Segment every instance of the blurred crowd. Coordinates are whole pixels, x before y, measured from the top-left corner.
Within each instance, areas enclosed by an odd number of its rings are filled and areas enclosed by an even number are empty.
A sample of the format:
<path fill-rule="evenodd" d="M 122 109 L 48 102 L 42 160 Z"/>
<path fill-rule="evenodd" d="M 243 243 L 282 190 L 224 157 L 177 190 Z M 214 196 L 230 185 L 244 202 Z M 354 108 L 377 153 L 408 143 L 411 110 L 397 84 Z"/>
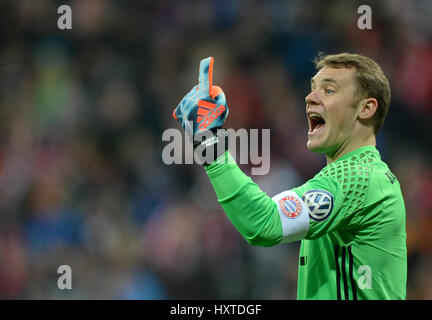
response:
<path fill-rule="evenodd" d="M 432 157 L 429 119 L 432 115 L 432 3 L 426 0 L 407 1 L 397 0 L 370 1 L 373 20 L 371 30 L 359 30 L 357 7 L 369 1 L 268 0 L 155 1 L 99 0 L 54 1 L 50 0 L 9 0 L 0 2 L 1 27 L 0 33 L 0 299 L 296 299 L 299 242 L 268 248 L 250 247 L 230 223 L 219 205 L 203 168 L 197 165 L 165 165 L 161 157 L 165 143 L 161 139 L 164 130 L 179 127 L 172 117 L 172 111 L 179 101 L 197 82 L 199 60 L 209 56 L 215 57 L 214 83 L 224 88 L 230 110 L 227 128 L 271 128 L 271 165 L 269 175 L 252 177 L 269 196 L 301 184 L 315 175 L 325 164 L 325 158 L 306 149 L 307 129 L 304 99 L 314 72 L 312 60 L 319 52 L 334 53 L 345 51 L 365 54 L 380 63 L 392 86 L 392 104 L 383 128 L 378 137 L 378 147 L 384 160 L 399 179 L 406 202 L 408 242 L 408 299 L 432 299 Z M 59 30 L 57 9 L 60 4 L 70 4 L 73 14 L 72 30 Z M 72 290 L 60 290 L 57 286 L 59 265 L 69 265 L 72 270 Z M 249 175 L 249 165 L 241 165 Z"/>

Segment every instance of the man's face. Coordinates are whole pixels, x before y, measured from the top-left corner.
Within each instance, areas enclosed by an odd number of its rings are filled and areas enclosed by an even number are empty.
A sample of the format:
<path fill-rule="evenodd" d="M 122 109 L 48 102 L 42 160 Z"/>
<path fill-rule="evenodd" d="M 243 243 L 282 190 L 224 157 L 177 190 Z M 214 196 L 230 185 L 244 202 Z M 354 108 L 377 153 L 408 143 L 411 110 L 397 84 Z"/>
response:
<path fill-rule="evenodd" d="M 320 153 L 331 154 L 335 152 L 345 143 L 349 142 L 358 114 L 358 108 L 352 105 L 357 102 L 355 80 L 355 68 L 343 68 L 323 67 L 311 80 L 311 92 L 306 98 L 306 110 L 309 126 L 308 139 L 307 146 L 309 150 Z"/>

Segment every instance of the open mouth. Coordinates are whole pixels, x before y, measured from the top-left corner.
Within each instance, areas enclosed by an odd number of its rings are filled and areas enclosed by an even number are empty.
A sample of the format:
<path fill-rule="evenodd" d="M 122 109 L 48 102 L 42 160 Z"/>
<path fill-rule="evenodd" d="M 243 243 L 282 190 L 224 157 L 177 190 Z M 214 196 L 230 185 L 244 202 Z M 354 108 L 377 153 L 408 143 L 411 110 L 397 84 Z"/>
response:
<path fill-rule="evenodd" d="M 310 129 L 309 134 L 311 135 L 316 134 L 323 129 L 325 125 L 325 121 L 322 117 L 321 115 L 311 112 L 313 113 L 309 113 L 308 116 L 310 123 Z"/>

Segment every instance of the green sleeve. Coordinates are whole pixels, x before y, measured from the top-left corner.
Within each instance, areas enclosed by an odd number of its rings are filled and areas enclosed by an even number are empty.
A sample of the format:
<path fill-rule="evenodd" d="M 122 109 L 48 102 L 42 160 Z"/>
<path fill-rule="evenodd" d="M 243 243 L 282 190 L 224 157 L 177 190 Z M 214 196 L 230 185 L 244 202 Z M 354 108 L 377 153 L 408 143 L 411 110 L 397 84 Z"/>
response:
<path fill-rule="evenodd" d="M 320 237 L 327 233 L 338 230 L 346 223 L 344 215 L 345 199 L 342 189 L 336 180 L 327 176 L 321 176 L 319 177 L 315 177 L 301 186 L 292 189 L 298 196 L 302 198 L 308 208 L 309 216 L 310 218 L 309 229 L 305 239 L 315 239 Z M 310 194 L 312 198 L 305 199 L 306 194 Z M 322 207 L 326 208 L 323 210 L 320 208 Z"/>
<path fill-rule="evenodd" d="M 206 167 L 206 171 L 214 188 L 219 202 L 232 223 L 249 244 L 261 246 L 272 246 L 280 243 L 282 239 L 282 227 L 276 203 L 252 181 L 252 179 L 244 174 L 227 151 L 222 157 L 225 161 L 220 163 L 219 159 Z"/>

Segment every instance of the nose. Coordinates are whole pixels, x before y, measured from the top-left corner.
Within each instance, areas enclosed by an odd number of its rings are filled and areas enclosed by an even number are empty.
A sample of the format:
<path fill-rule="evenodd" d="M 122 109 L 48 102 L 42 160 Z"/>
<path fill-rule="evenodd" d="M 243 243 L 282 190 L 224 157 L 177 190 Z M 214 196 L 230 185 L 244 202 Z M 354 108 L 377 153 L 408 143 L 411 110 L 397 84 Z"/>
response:
<path fill-rule="evenodd" d="M 317 92 L 317 90 L 314 90 L 306 96 L 305 101 L 307 105 L 318 105 L 320 102 Z"/>

